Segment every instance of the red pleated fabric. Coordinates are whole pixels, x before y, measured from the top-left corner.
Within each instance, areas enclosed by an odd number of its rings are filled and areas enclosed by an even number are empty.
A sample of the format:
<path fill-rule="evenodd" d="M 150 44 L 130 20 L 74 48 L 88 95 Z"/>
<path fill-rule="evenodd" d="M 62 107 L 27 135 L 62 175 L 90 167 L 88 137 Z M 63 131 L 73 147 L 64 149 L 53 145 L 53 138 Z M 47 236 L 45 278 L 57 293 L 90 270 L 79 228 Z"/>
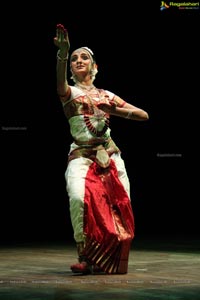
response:
<path fill-rule="evenodd" d="M 118 177 L 117 169 L 113 160 L 112 159 L 108 168 L 102 168 L 95 162 L 90 166 L 86 178 L 84 205 L 84 231 L 86 238 L 85 254 L 90 264 L 97 265 L 104 271 L 109 274 L 120 274 L 127 273 L 128 269 L 128 259 L 132 240 L 134 237 L 134 217 L 129 197 Z"/>

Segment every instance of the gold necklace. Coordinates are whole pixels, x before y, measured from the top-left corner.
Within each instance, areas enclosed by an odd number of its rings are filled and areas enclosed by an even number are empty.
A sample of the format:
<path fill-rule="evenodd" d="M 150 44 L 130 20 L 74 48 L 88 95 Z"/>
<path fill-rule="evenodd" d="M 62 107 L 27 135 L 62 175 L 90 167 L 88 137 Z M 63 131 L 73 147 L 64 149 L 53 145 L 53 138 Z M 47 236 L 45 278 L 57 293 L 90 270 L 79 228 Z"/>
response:
<path fill-rule="evenodd" d="M 90 118 L 92 116 L 84 115 L 84 120 L 86 125 L 90 132 L 96 136 L 97 137 L 102 137 L 105 133 L 107 130 L 109 126 L 109 119 L 110 118 L 106 117 L 106 113 L 96 108 L 96 107 L 93 103 L 94 100 L 92 98 L 89 94 L 90 93 L 86 93 L 87 96 L 90 103 L 92 107 L 92 115 L 99 121 L 103 119 L 105 120 L 105 124 L 103 128 L 100 131 L 95 128 L 92 124 Z M 101 95 L 99 91 L 94 85 L 88 86 L 83 85 L 79 83 L 75 85 L 77 87 L 84 90 L 84 89 L 88 91 L 89 92 L 93 89 L 95 89 L 96 92 L 100 101 L 101 97 Z"/>

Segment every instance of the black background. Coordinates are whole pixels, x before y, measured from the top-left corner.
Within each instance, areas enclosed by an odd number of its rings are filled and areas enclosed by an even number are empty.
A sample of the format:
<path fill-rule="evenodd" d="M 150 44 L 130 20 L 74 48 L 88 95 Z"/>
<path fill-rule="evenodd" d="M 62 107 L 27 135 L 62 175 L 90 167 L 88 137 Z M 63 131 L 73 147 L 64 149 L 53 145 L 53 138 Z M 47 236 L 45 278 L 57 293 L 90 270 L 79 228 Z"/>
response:
<path fill-rule="evenodd" d="M 186 11 L 170 10 L 160 11 L 160 3 L 147 5 L 143 2 L 139 4 L 128 2 L 108 3 L 100 1 L 74 2 L 56 2 L 45 4 L 34 3 L 20 4 L 8 4 L 4 11 L 6 21 L 2 25 L 1 70 L 2 74 L 1 123 L 1 243 L 13 243 L 35 241 L 64 241 L 73 239 L 64 175 L 69 147 L 71 140 L 68 124 L 63 114 L 61 105 L 56 93 L 56 56 L 57 50 L 53 43 L 57 23 L 63 23 L 68 30 L 72 50 L 81 46 L 87 46 L 93 50 L 96 56 L 99 70 L 94 84 L 98 87 L 110 90 L 129 102 L 146 110 L 150 117 L 148 122 L 138 122 L 112 117 L 111 122 L 113 138 L 122 151 L 131 184 L 131 194 L 136 223 L 136 236 L 173 236 L 180 235 L 191 237 L 199 234 L 198 208 L 198 189 L 197 147 L 198 137 L 197 130 L 199 90 L 199 12 L 194 10 Z"/>

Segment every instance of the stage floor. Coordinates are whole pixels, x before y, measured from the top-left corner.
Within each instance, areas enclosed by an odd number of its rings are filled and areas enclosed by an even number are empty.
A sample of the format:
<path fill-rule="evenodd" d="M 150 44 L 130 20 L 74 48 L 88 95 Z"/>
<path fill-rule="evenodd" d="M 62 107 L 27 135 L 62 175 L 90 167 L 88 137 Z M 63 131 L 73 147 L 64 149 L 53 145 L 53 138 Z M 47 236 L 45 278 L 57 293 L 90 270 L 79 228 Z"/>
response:
<path fill-rule="evenodd" d="M 128 274 L 122 275 L 107 275 L 103 274 L 95 275 L 77 275 L 72 273 L 70 269 L 70 265 L 78 260 L 74 242 L 64 243 L 28 243 L 5 246 L 0 247 L 0 300 L 51 300 L 49 299 L 60 300 L 88 299 L 95 300 L 106 299 L 124 300 L 128 299 L 135 300 L 160 300 L 164 299 L 169 300 L 200 300 L 200 243 L 198 240 L 171 239 L 149 239 L 137 240 L 133 242 L 129 260 L 129 269 Z"/>

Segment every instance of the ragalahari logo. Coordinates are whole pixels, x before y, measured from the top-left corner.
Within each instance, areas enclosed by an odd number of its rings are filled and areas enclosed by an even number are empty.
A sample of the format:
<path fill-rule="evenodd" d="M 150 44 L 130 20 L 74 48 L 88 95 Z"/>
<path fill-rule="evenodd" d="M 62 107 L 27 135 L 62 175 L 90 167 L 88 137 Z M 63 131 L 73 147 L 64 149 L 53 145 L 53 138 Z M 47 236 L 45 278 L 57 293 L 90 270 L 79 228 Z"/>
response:
<path fill-rule="evenodd" d="M 161 11 L 169 8 L 170 6 L 167 4 L 165 3 L 167 2 L 161 1 L 160 11 L 161 9 Z"/>
<path fill-rule="evenodd" d="M 160 9 L 161 11 L 174 7 L 172 8 L 176 8 L 180 10 L 187 9 L 195 9 L 195 10 L 200 8 L 200 6 L 199 2 L 174 2 L 172 1 L 168 3 L 164 2 L 166 1 L 161 1 Z"/>

